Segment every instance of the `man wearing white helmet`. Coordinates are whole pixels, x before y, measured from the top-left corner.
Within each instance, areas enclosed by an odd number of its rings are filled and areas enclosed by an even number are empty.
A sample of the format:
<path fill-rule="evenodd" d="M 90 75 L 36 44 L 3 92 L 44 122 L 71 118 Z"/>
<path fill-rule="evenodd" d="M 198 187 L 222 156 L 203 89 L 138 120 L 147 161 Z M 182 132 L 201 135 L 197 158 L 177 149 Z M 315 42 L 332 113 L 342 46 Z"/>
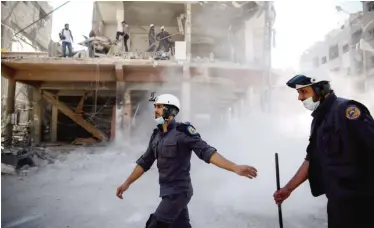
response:
<path fill-rule="evenodd" d="M 371 208 L 374 203 L 374 121 L 368 109 L 362 104 L 356 101 L 339 98 L 335 95 L 328 80 L 319 79 L 302 75 L 297 75 L 287 82 L 288 86 L 297 90 L 299 99 L 307 109 L 312 111 L 313 120 L 311 126 L 311 132 L 305 160 L 293 178 L 282 188 L 274 193 L 274 200 L 279 204 L 289 197 L 292 192 L 308 178 L 312 194 L 316 197 L 325 194 L 328 199 L 327 211 L 329 228 L 365 228 L 374 227 L 374 221 Z"/>
<path fill-rule="evenodd" d="M 191 228 L 187 206 L 190 201 L 193 194 L 190 173 L 190 161 L 193 150 L 198 157 L 207 163 L 212 163 L 219 167 L 251 179 L 257 177 L 257 170 L 253 167 L 245 165 L 238 165 L 226 159 L 218 153 L 216 149 L 207 144 L 200 136 L 192 125 L 188 123 L 179 123 L 175 121 L 175 117 L 179 113 L 180 105 L 178 98 L 170 94 L 164 94 L 152 99 L 154 101 L 155 119 L 157 126 L 152 135 L 146 152 L 137 160 L 137 164 L 134 170 L 124 183 L 117 190 L 117 196 L 121 199 L 124 191 L 145 172 L 148 171 L 156 159 L 159 173 L 160 195 L 162 199 L 157 209 L 149 218 L 146 224 L 146 228 Z"/>
<path fill-rule="evenodd" d="M 157 51 L 162 51 L 168 53 L 170 48 L 170 34 L 166 31 L 164 26 L 161 26 L 161 30 L 156 36 L 156 37 L 159 41 L 159 45 L 157 49 Z"/>
<path fill-rule="evenodd" d="M 149 45 L 148 49 L 145 51 L 149 52 L 153 52 L 156 46 L 156 39 L 154 27 L 154 24 L 151 24 L 150 27 L 148 35 Z"/>

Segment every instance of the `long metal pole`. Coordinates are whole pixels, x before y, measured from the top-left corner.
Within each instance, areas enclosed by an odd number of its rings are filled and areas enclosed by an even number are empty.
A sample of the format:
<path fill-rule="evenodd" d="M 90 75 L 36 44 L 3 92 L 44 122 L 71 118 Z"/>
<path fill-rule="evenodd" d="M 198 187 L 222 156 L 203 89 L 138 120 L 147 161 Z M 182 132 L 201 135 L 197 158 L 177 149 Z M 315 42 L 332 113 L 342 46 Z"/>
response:
<path fill-rule="evenodd" d="M 280 188 L 280 181 L 279 166 L 279 162 L 278 153 L 275 153 L 275 158 L 276 178 L 277 190 L 281 189 Z M 281 204 L 278 205 L 278 210 L 279 226 L 281 228 L 283 228 L 283 224 L 282 211 Z"/>
<path fill-rule="evenodd" d="M 14 34 L 16 35 L 22 32 L 34 24 L 43 19 L 49 15 L 63 6 L 70 2 L 71 1 L 68 1 L 58 7 L 54 9 L 53 10 L 42 17 L 35 21 L 30 24 L 16 33 Z"/>

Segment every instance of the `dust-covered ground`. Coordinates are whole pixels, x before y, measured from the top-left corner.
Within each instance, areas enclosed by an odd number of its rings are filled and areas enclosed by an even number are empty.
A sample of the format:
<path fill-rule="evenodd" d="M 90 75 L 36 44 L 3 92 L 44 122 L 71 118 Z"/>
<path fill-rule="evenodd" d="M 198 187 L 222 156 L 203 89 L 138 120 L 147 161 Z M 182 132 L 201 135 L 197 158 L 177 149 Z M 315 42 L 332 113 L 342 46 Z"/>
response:
<path fill-rule="evenodd" d="M 144 227 L 147 219 L 157 206 L 159 201 L 158 173 L 155 166 L 135 183 L 124 194 L 124 200 L 119 200 L 115 195 L 116 189 L 134 169 L 135 161 L 144 151 L 144 145 L 129 146 L 124 143 L 118 142 L 107 147 L 98 147 L 88 150 L 84 148 L 77 149 L 67 154 L 60 154 L 55 163 L 39 168 L 37 172 L 26 176 L 2 176 L 2 227 L 52 228 L 75 227 L 83 228 L 122 227 L 127 228 Z M 250 180 L 206 164 L 193 155 L 191 174 L 195 193 L 189 206 L 192 226 L 197 228 L 258 227 L 278 227 L 277 209 L 272 196 L 276 188 L 274 157 L 275 151 L 280 154 L 281 185 L 284 185 L 299 167 L 303 160 L 307 143 L 310 120 L 310 114 L 299 107 L 303 111 L 296 115 L 287 110 L 282 114 L 266 114 L 255 112 L 246 115 L 246 119 L 233 121 L 229 126 L 213 132 L 195 127 L 209 143 L 217 148 L 226 157 L 238 163 L 253 165 L 258 169 L 258 178 Z M 326 228 L 326 201 L 325 197 L 313 198 L 309 191 L 309 186 L 305 182 L 283 205 L 284 227 L 293 228 Z M 52 153 L 57 153 L 57 149 L 52 149 Z"/>
<path fill-rule="evenodd" d="M 278 227 L 278 211 L 272 196 L 276 188 L 274 154 L 279 152 L 281 181 L 282 186 L 292 177 L 304 159 L 310 129 L 311 115 L 297 99 L 297 92 L 284 87 L 272 91 L 272 112 L 267 114 L 259 112 L 259 108 L 255 106 L 247 108 L 241 119 L 232 120 L 228 125 L 219 124 L 215 129 L 204 129 L 194 124 L 204 139 L 226 157 L 240 164 L 254 165 L 258 170 L 258 178 L 251 180 L 241 177 L 205 163 L 193 156 L 191 173 L 194 189 L 194 195 L 189 205 L 192 227 L 197 228 L 226 228 L 230 227 L 241 228 L 266 228 Z M 57 149 L 50 148 L 50 153 L 60 155 L 54 164 L 41 167 L 38 171 L 27 176 L 2 176 L 2 227 L 34 228 L 61 228 L 72 227 L 87 228 L 118 227 L 127 228 L 144 227 L 150 213 L 153 213 L 159 202 L 158 172 L 155 166 L 135 183 L 124 194 L 124 200 L 119 200 L 115 195 L 116 189 L 127 177 L 134 167 L 136 159 L 144 152 L 146 141 L 140 145 L 138 139 L 131 145 L 119 140 L 108 147 L 81 148 L 60 154 Z M 283 211 L 284 227 L 291 228 L 326 228 L 326 200 L 324 196 L 316 198 L 311 196 L 307 181 L 298 188 L 282 206 Z M 347 83 L 337 81 L 333 86 L 338 95 L 362 101 L 373 112 L 374 103 L 372 95 L 352 92 L 348 93 L 345 89 Z M 148 126 L 149 130 L 149 136 L 152 131 L 152 126 Z M 144 118 L 150 118 L 151 114 Z"/>

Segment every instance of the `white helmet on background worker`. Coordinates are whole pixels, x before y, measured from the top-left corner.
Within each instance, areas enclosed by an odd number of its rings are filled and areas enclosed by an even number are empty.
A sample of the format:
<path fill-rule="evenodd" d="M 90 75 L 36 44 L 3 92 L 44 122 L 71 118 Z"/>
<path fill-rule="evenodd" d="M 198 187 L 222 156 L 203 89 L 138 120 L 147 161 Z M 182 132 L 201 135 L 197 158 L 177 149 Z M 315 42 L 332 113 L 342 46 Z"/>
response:
<path fill-rule="evenodd" d="M 153 26 L 154 28 L 154 24 L 150 24 L 151 29 Z"/>
<path fill-rule="evenodd" d="M 171 94 L 163 94 L 161 95 L 156 97 L 154 101 L 154 105 L 162 105 L 164 106 L 163 109 L 164 112 L 162 117 L 155 118 L 155 121 L 159 124 L 163 124 L 165 120 L 166 120 L 170 117 L 168 116 L 173 116 L 175 117 L 179 112 L 180 108 L 180 104 L 179 99 L 175 96 Z"/>
<path fill-rule="evenodd" d="M 164 29 L 165 31 L 165 27 L 162 25 L 160 29 L 163 31 Z"/>

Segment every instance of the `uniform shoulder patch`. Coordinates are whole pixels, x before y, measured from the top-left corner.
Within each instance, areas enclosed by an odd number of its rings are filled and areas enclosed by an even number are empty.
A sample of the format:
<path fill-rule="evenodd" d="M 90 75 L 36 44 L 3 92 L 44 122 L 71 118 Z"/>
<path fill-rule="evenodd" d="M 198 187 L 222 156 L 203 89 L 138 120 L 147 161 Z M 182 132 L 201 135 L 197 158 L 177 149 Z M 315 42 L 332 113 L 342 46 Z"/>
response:
<path fill-rule="evenodd" d="M 195 128 L 189 123 L 191 122 L 185 122 L 183 123 L 179 123 L 177 127 L 177 130 L 181 132 L 185 132 L 184 133 L 190 136 L 199 136 L 199 134 Z"/>
<path fill-rule="evenodd" d="M 195 128 L 191 125 L 187 125 L 187 129 L 188 133 L 192 136 L 198 135 L 198 133 Z"/>
<path fill-rule="evenodd" d="M 350 105 L 346 108 L 345 113 L 345 115 L 347 119 L 353 120 L 358 119 L 361 115 L 361 111 L 358 107 L 357 105 Z"/>

